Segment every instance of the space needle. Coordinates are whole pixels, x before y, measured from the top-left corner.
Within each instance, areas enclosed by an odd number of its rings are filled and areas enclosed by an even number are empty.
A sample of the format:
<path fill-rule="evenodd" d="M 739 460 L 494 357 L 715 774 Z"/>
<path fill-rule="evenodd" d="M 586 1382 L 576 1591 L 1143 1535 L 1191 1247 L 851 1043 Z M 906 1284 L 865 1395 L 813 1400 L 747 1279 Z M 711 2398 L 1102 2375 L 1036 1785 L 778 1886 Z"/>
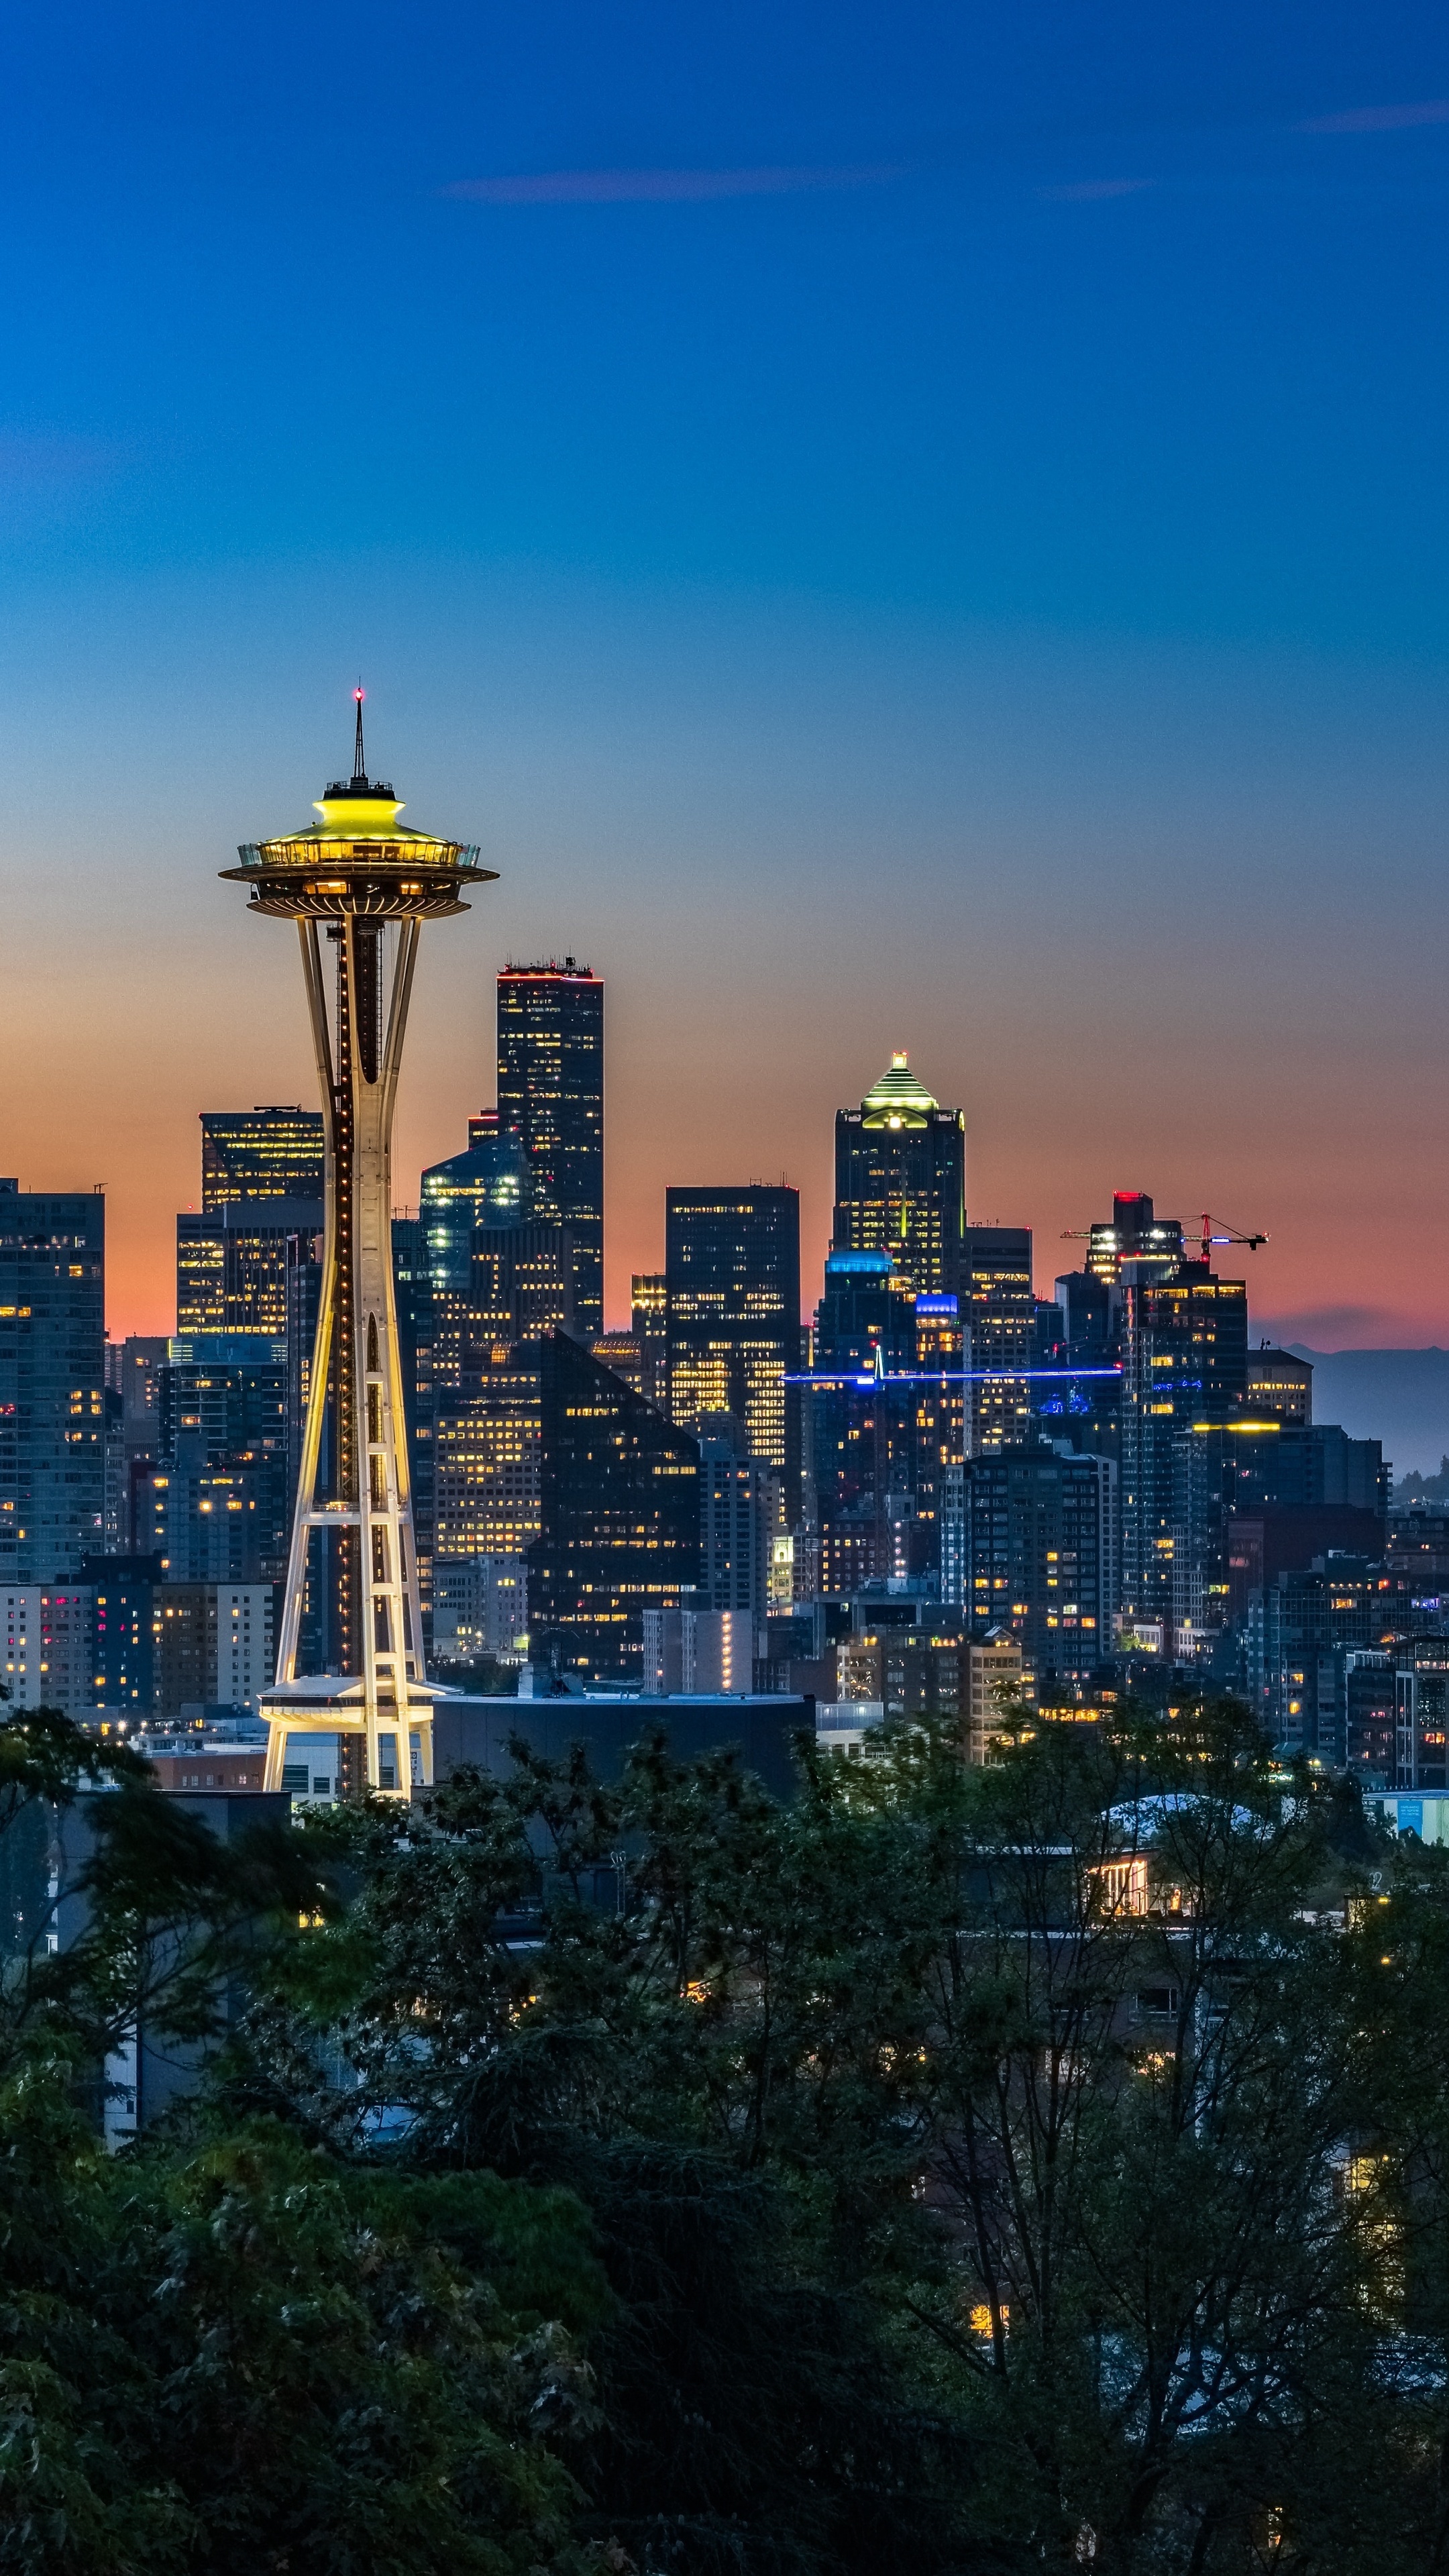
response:
<path fill-rule="evenodd" d="M 258 1702 L 269 1729 L 265 1786 L 280 1789 L 288 1735 L 324 1735 L 338 1739 L 338 1793 L 410 1792 L 414 1779 L 431 1780 L 433 1692 L 426 1679 L 391 1246 L 391 1130 L 405 1028 L 422 923 L 464 912 L 463 888 L 496 878 L 474 847 L 404 827 L 393 787 L 366 775 L 361 686 L 357 687 L 353 776 L 329 785 L 316 807 L 320 820 L 291 835 L 239 847 L 240 866 L 220 872 L 249 889 L 249 910 L 297 922 L 324 1117 L 325 1224 L 318 1310 L 274 1685 Z M 308 1636 L 327 1636 L 326 1671 L 298 1673 L 311 1585 Z"/>

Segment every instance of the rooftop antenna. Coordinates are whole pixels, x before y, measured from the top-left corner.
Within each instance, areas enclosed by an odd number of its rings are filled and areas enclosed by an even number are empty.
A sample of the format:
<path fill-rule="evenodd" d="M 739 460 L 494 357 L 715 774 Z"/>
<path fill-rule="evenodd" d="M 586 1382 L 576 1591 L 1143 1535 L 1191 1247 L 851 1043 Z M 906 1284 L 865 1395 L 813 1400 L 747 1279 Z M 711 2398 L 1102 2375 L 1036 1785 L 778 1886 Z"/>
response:
<path fill-rule="evenodd" d="M 365 690 L 360 679 L 353 692 L 356 705 L 356 728 L 353 777 L 351 783 L 354 789 L 366 789 L 367 783 L 365 764 L 363 730 L 363 705 Z"/>

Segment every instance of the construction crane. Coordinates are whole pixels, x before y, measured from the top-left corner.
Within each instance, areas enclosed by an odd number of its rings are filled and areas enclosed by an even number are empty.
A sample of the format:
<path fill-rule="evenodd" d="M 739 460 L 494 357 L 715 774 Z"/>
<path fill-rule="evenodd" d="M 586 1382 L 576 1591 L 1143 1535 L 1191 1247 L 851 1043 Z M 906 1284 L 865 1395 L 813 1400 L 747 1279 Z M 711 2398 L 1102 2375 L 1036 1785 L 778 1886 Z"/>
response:
<path fill-rule="evenodd" d="M 1224 1221 L 1205 1211 L 1200 1216 L 1201 1232 L 1200 1238 L 1202 1258 L 1207 1261 L 1214 1246 L 1232 1244 L 1255 1250 L 1271 1239 L 1266 1232 L 1245 1232 L 1233 1228 Z M 1098 1228 L 1064 1229 L 1060 1240 L 1090 1241 Z"/>
<path fill-rule="evenodd" d="M 1231 1228 L 1226 1221 L 1212 1217 L 1208 1212 L 1201 1212 L 1201 1250 L 1204 1261 L 1208 1260 L 1212 1247 L 1222 1244 L 1238 1245 L 1254 1251 L 1269 1240 L 1267 1232 L 1243 1232 Z M 1212 1231 L 1214 1226 L 1222 1227 L 1223 1231 L 1216 1233 Z"/>

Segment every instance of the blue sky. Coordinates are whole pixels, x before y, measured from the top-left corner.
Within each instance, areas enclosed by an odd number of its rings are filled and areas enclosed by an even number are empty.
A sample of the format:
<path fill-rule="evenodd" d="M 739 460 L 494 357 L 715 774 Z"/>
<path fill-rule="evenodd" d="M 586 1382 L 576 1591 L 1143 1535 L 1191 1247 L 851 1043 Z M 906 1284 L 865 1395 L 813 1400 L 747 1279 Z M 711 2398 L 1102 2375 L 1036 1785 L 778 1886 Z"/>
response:
<path fill-rule="evenodd" d="M 306 1085 L 295 959 L 214 880 L 235 840 L 296 820 L 342 754 L 350 682 L 364 672 L 377 752 L 421 819 L 481 838 L 504 876 L 468 922 L 431 939 L 401 1112 L 399 1198 L 488 1092 L 492 974 L 506 949 L 573 947 L 610 978 L 610 1308 L 657 1250 L 664 1182 L 790 1172 L 805 1192 L 808 1271 L 828 1225 L 830 1115 L 906 1044 L 937 1092 L 968 1108 L 974 1212 L 1036 1225 L 1042 1285 L 1115 1185 L 1268 1229 L 1254 1314 L 1318 1344 L 1445 1339 L 1442 1078 L 1449 550 L 1445 495 L 1449 19 L 1427 8 L 453 8 L 47 10 L 7 33 L 0 420 L 0 700 L 10 961 L 4 1163 L 30 1181 L 107 1180 L 117 1329 L 163 1322 L 171 1211 L 195 1192 L 196 1112 Z"/>

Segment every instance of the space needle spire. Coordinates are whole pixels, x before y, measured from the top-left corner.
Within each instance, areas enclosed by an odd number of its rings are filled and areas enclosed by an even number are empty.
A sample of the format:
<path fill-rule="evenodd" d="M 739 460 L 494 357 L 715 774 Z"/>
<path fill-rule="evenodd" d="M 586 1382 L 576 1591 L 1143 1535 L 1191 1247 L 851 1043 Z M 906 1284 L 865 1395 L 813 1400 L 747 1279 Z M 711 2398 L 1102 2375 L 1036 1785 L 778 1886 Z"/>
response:
<path fill-rule="evenodd" d="M 289 1734 L 336 1737 L 341 1790 L 409 1793 L 414 1778 L 430 1779 L 433 1693 L 426 1678 L 391 1247 L 391 1130 L 406 1022 L 422 923 L 464 912 L 463 888 L 495 878 L 474 847 L 404 827 L 393 788 L 367 778 L 358 682 L 353 777 L 331 784 L 316 805 L 320 820 L 292 834 L 239 848 L 240 865 L 221 874 L 248 887 L 251 911 L 297 923 L 324 1118 L 325 1218 L 319 1304 L 274 1686 L 258 1704 L 270 1728 L 265 1785 L 280 1789 Z"/>

